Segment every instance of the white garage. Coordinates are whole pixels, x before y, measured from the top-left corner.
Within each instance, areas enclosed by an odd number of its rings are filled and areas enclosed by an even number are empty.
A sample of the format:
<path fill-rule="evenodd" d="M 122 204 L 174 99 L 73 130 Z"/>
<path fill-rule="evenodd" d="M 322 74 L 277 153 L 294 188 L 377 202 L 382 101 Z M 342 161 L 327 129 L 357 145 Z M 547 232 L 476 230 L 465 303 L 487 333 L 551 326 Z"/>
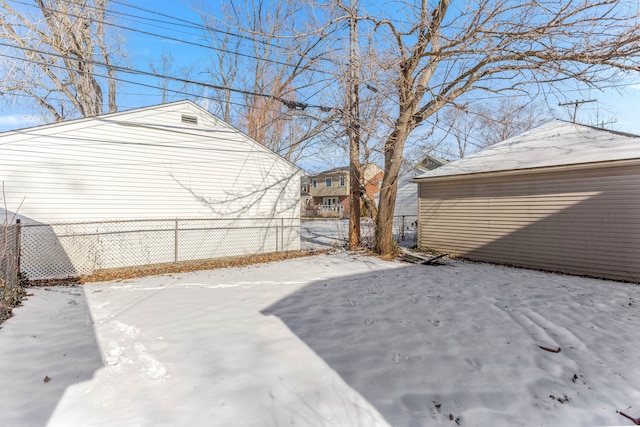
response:
<path fill-rule="evenodd" d="M 5 207 L 3 219 L 10 223 L 21 222 L 22 249 L 21 268 L 30 279 L 57 278 L 89 274 L 96 270 L 132 266 L 294 250 L 299 249 L 299 186 L 302 170 L 190 101 L 182 101 L 119 113 L 0 133 L 0 180 L 4 188 L 0 206 Z"/>

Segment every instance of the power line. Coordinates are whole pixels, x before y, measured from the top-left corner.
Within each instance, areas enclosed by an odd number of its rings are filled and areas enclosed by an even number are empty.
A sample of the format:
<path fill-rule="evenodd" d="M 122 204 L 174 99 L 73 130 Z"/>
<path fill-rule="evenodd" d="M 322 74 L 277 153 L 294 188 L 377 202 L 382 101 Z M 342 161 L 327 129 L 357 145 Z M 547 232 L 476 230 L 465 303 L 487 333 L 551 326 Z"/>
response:
<path fill-rule="evenodd" d="M 268 58 L 259 58 L 255 56 L 247 54 L 220 48 L 200 43 L 185 40 L 174 37 L 159 34 L 131 27 L 124 26 L 105 21 L 93 20 L 93 22 L 99 23 L 113 27 L 141 34 L 156 37 L 160 39 L 182 43 L 193 46 L 208 49 L 242 57 L 263 61 L 277 65 L 285 66 L 295 68 L 300 68 L 300 66 L 296 64 L 292 64 Z M 65 12 L 60 11 L 53 9 L 44 7 L 41 9 L 56 13 L 60 13 L 71 17 L 80 18 L 80 16 Z M 18 0 L 14 0 L 15 3 L 31 7 L 35 7 L 35 6 Z M 308 67 L 307 70 L 316 72 L 325 73 L 326 71 Z"/>
<path fill-rule="evenodd" d="M 226 91 L 252 96 L 268 98 L 276 100 L 291 109 L 299 110 L 303 110 L 307 108 L 317 108 L 324 112 L 329 112 L 337 109 L 336 108 L 310 104 L 283 98 L 278 96 L 222 86 L 183 78 L 164 75 L 157 73 L 144 71 L 113 65 L 108 65 L 98 61 L 80 59 L 64 55 L 51 52 L 47 52 L 32 48 L 15 46 L 7 43 L 0 42 L 0 46 L 4 46 L 17 49 L 24 50 L 46 56 L 54 56 L 63 59 L 69 59 L 75 61 L 89 63 L 117 71 L 122 73 L 147 76 L 156 78 L 176 81 L 182 83 L 200 86 L 204 88 Z M 171 90 L 169 89 L 145 84 L 116 77 L 105 76 L 101 74 L 86 72 L 71 69 L 66 66 L 58 65 L 32 59 L 21 58 L 5 54 L 0 54 L 0 56 L 21 61 L 29 62 L 48 67 L 53 67 L 77 73 L 91 74 L 96 77 L 114 80 L 162 90 Z M 223 101 L 219 99 L 201 96 L 199 97 L 211 99 L 218 101 Z"/>
<path fill-rule="evenodd" d="M 148 32 L 141 31 L 134 28 L 121 26 L 109 22 L 101 21 L 96 21 L 119 28 L 135 32 L 140 32 L 144 34 L 192 45 L 208 49 L 219 50 L 211 46 L 201 44 Z M 214 29 L 184 19 L 175 17 L 148 9 L 130 5 L 124 2 L 113 0 L 109 0 L 113 3 L 116 3 L 128 7 L 170 18 L 187 23 L 196 27 L 210 30 Z M 120 71 L 141 74 L 145 74 L 160 78 L 164 78 L 179 81 L 181 79 L 142 71 L 123 67 L 119 67 Z M 235 54 L 253 59 L 262 60 L 285 66 L 295 66 L 295 65 L 253 56 L 232 51 L 220 50 L 226 53 Z M 260 40 L 230 32 L 222 32 L 222 33 L 258 42 L 264 42 Z M 625 84 L 619 84 L 604 86 L 600 88 L 616 88 L 637 85 L 637 83 L 627 83 Z M 475 97 L 475 100 L 480 100 L 497 99 L 501 96 L 495 95 L 493 96 Z M 107 11 L 111 13 L 118 13 L 147 20 L 153 20 L 149 18 L 126 14 L 119 12 Z M 302 108 L 305 103 L 295 103 L 290 105 L 294 108 Z M 31 7 L 36 6 L 17 0 L 13 2 Z M 191 84 L 206 85 L 205 83 L 190 81 L 182 81 L 185 83 Z M 70 16 L 79 17 L 76 15 L 45 8 L 47 10 L 66 14 Z M 309 70 L 329 74 L 327 70 L 320 70 L 309 68 Z M 580 89 L 571 89 L 563 92 L 580 92 Z M 2 45 L 20 49 L 20 47 L 4 44 Z M 518 97 L 529 95 L 523 94 L 513 94 Z M 55 54 L 41 51 L 42 54 L 54 55 Z M 107 67 L 106 65 L 94 61 L 93 63 Z M 223 90 L 238 91 L 230 88 L 223 88 Z M 254 93 L 255 96 L 269 96 L 267 95 Z M 276 45 L 271 46 L 287 49 Z M 160 21 L 164 22 L 170 23 L 166 21 Z M 87 6 L 94 8 L 93 6 Z"/>
<path fill-rule="evenodd" d="M 287 47 L 274 44 L 267 41 L 254 38 L 241 34 L 209 27 L 205 25 L 181 18 L 162 13 L 157 11 L 133 5 L 120 1 L 114 0 L 110 0 L 110 3 L 119 4 L 126 7 L 152 14 L 172 19 L 179 22 L 179 23 L 136 15 L 128 14 L 128 13 L 111 10 L 107 10 L 108 13 L 117 15 L 133 17 L 154 22 L 165 23 L 171 25 L 214 32 L 239 38 L 248 40 L 268 46 L 280 49 L 294 51 L 294 49 Z"/>
<path fill-rule="evenodd" d="M 125 73 L 145 75 L 169 80 L 178 81 L 182 83 L 211 88 L 217 90 L 225 90 L 252 96 L 259 96 L 271 98 L 279 101 L 292 109 L 297 109 L 301 110 L 308 107 L 314 107 L 322 109 L 328 109 L 328 107 L 313 105 L 302 102 L 284 100 L 281 98 L 270 95 L 247 91 L 240 90 L 222 86 L 214 85 L 187 79 L 182 79 L 156 73 L 146 72 L 129 68 L 111 66 L 119 71 Z M 190 96 L 197 96 L 201 98 L 212 99 L 221 102 L 225 101 L 212 97 L 201 96 L 190 93 L 136 82 L 119 78 L 115 78 L 114 80 L 151 88 L 170 91 L 169 92 L 186 94 Z M 44 64 L 38 61 L 22 59 L 5 55 L 1 55 L 6 57 L 40 64 Z M 490 97 L 476 97 L 475 100 L 485 100 L 495 98 L 499 98 L 499 96 L 492 96 Z M 104 67 L 109 67 L 108 65 L 95 61 L 94 64 Z M 608 86 L 613 87 L 629 86 L 635 83 Z M 36 51 L 42 54 L 51 55 L 56 55 L 51 53 L 40 51 Z M 246 107 L 246 105 L 232 102 L 230 104 Z M 431 125 L 445 131 L 435 123 Z M 109 79 L 110 77 L 102 75 L 96 76 Z M 261 109 L 272 110 L 268 108 L 251 107 Z M 196 44 L 196 45 L 211 48 L 210 46 Z M 67 67 L 63 67 L 52 65 L 51 66 L 68 69 Z M 7 46 L 18 48 L 18 47 L 4 44 Z M 180 41 L 179 39 L 169 39 Z M 190 42 L 183 41 L 185 44 Z M 58 55 L 60 58 L 65 56 Z M 251 59 L 256 57 L 249 56 Z M 119 28 L 130 29 L 126 27 Z M 154 33 L 145 33 L 149 35 Z M 574 121 L 575 119 L 575 110 L 574 112 Z M 472 145 L 480 146 L 472 143 Z M 115 2 L 121 4 L 125 3 Z M 149 9 L 142 9 L 147 11 Z M 568 103 L 573 105 L 575 103 Z"/>
<path fill-rule="evenodd" d="M 260 96 L 267 97 L 278 100 L 290 108 L 295 109 L 302 109 L 309 107 L 325 108 L 327 107 L 315 106 L 294 101 L 287 101 L 280 98 L 269 95 L 261 94 L 249 91 L 239 90 L 215 85 L 211 85 L 204 83 L 186 79 L 176 78 L 156 73 L 152 73 L 121 67 L 110 67 L 124 73 L 138 74 L 177 81 L 188 84 L 192 84 L 219 90 L 226 90 L 253 96 Z M 159 88 L 153 86 L 130 81 L 122 79 L 115 80 L 142 85 L 140 86 Z M 118 26 L 114 26 L 125 29 L 140 32 L 144 34 L 153 35 L 152 33 L 134 30 L 130 28 Z M 70 58 L 64 56 L 40 51 L 32 50 L 39 53 L 58 56 L 64 58 Z M 212 48 L 209 46 L 183 41 L 182 42 L 208 48 Z M 430 123 L 435 127 L 441 130 L 446 131 L 436 123 Z M 95 61 L 92 63 L 105 67 L 109 67 L 105 64 Z M 159 36 L 170 40 L 181 41 L 178 39 Z M 176 93 L 180 92 L 169 89 L 165 89 Z M 482 146 L 469 142 L 473 145 L 480 147 Z M 256 58 L 248 55 L 240 55 L 249 57 Z M 109 78 L 108 76 L 100 76 L 98 77 Z M 288 65 L 283 63 L 278 63 L 281 65 Z M 37 63 L 43 64 L 36 61 L 30 61 Z M 68 69 L 67 67 L 56 67 Z M 467 136 L 473 138 L 469 133 Z M 4 46 L 14 47 L 9 45 Z"/>

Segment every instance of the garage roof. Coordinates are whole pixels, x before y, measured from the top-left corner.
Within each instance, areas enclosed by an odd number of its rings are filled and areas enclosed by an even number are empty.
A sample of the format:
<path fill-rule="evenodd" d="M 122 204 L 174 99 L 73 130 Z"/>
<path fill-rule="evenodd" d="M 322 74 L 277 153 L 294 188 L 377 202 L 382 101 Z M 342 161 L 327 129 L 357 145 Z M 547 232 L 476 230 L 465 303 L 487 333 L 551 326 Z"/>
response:
<path fill-rule="evenodd" d="M 489 147 L 483 150 L 418 176 L 416 180 L 448 176 L 557 166 L 634 159 L 640 158 L 640 136 L 607 130 L 559 120 L 555 120 Z"/>

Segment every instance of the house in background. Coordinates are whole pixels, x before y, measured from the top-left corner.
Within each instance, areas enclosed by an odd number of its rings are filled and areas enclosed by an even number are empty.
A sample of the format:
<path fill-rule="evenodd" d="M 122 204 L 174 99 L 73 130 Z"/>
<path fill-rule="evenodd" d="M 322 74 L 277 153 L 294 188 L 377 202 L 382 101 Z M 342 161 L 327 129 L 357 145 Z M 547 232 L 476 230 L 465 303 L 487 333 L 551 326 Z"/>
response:
<path fill-rule="evenodd" d="M 640 283 L 640 137 L 556 120 L 490 147 L 484 150 L 421 175 L 415 179 L 419 186 L 419 246 L 470 259 L 566 273 L 628 281 Z"/>
<path fill-rule="evenodd" d="M 399 217 L 410 217 L 412 221 L 417 220 L 418 210 L 418 186 L 412 179 L 427 172 L 438 168 L 450 162 L 445 159 L 430 156 L 426 156 L 408 172 L 399 177 L 398 181 L 394 216 Z"/>
<path fill-rule="evenodd" d="M 418 205 L 418 186 L 413 180 L 413 178 L 442 166 L 450 161 L 449 160 L 430 156 L 426 156 L 408 172 L 399 177 L 398 181 L 393 223 L 393 230 L 396 241 L 401 244 L 406 243 L 414 246 L 417 241 Z"/>
<path fill-rule="evenodd" d="M 311 203 L 312 199 L 311 193 L 309 192 L 311 184 L 311 180 L 310 180 L 308 175 L 304 175 L 301 179 L 300 192 L 300 207 L 302 216 L 305 214 Z"/>
<path fill-rule="evenodd" d="M 311 196 L 311 201 L 307 210 L 307 215 L 312 216 L 325 216 L 348 215 L 349 211 L 350 197 L 350 177 L 349 166 L 331 169 L 318 174 L 309 176 L 309 192 Z M 384 173 L 382 169 L 374 163 L 370 163 L 362 168 L 362 183 L 368 197 L 373 201 L 375 197 L 375 194 L 379 192 Z"/>
<path fill-rule="evenodd" d="M 2 206 L 7 206 L 9 219 L 16 211 L 23 224 L 23 250 L 22 267 L 31 279 L 91 274 L 93 270 L 299 249 L 300 181 L 303 171 L 189 100 L 3 133 L 0 137 L 0 182 L 4 183 Z M 37 234 L 50 240 L 29 244 L 28 238 Z"/>

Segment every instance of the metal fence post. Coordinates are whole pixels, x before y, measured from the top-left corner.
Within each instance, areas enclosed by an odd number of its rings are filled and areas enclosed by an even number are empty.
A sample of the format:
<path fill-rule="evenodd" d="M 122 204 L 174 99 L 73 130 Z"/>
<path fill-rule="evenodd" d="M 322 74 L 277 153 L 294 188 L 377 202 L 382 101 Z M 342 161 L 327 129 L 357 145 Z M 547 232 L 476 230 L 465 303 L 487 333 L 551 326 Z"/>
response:
<path fill-rule="evenodd" d="M 178 262 L 178 218 L 175 219 L 174 238 L 174 263 L 177 264 Z"/>
<path fill-rule="evenodd" d="M 284 252 L 284 217 L 281 217 L 281 252 Z"/>
<path fill-rule="evenodd" d="M 0 282 L 3 286 L 3 292 L 0 296 L 3 300 L 7 297 L 9 288 L 8 277 L 10 268 L 9 268 L 7 260 L 8 260 L 8 238 L 10 231 L 10 226 L 6 225 L 2 225 L 0 229 L 2 233 L 0 244 Z"/>
<path fill-rule="evenodd" d="M 21 258 L 21 233 L 22 227 L 20 219 L 16 219 L 16 223 L 15 248 L 15 257 L 16 267 L 15 274 L 18 274 L 20 272 Z"/>

